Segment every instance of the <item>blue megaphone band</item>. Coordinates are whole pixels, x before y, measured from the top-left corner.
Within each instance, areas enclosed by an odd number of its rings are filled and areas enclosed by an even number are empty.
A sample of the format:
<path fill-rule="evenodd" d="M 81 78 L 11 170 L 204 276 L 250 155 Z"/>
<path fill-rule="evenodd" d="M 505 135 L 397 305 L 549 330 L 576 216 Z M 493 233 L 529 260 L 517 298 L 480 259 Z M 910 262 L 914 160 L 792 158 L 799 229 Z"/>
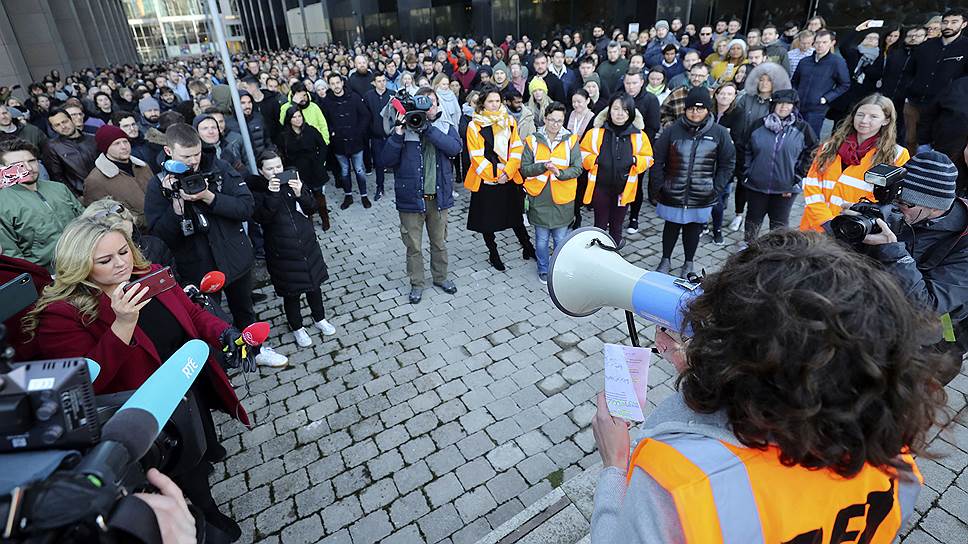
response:
<path fill-rule="evenodd" d="M 644 273 L 633 288 L 632 305 L 635 314 L 668 329 L 688 336 L 692 334 L 691 326 L 681 331 L 684 310 L 691 300 L 702 293 L 701 287 L 691 290 L 678 284 L 684 281 L 671 275 L 651 271 Z"/>

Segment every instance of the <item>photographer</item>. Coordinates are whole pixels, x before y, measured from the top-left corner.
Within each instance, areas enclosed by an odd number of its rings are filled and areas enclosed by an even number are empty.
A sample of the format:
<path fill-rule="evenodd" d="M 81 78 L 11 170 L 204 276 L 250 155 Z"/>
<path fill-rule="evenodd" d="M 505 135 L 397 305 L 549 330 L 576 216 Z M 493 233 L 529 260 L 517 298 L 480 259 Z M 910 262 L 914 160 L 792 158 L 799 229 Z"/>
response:
<path fill-rule="evenodd" d="M 662 543 L 839 542 L 850 533 L 871 544 L 892 543 L 914 510 L 922 479 L 911 456 L 923 454 L 933 424 L 944 425 L 946 394 L 933 373 L 941 355 L 923 350 L 917 336 L 932 325 L 932 318 L 909 302 L 895 280 L 864 257 L 815 233 L 783 230 L 767 234 L 727 260 L 722 270 L 703 279 L 703 293 L 689 304 L 682 321 L 693 325 L 692 339 L 682 344 L 666 332 L 657 332 L 657 350 L 679 370 L 678 392 L 661 402 L 643 424 L 644 437 L 631 454 L 628 424 L 610 415 L 602 393 L 592 427 L 604 465 L 596 489 L 591 527 L 592 542 Z"/>
<path fill-rule="evenodd" d="M 448 210 L 453 206 L 454 171 L 450 159 L 458 155 L 462 147 L 457 128 L 439 114 L 436 94 L 432 89 L 425 87 L 417 91 L 417 96 L 429 97 L 433 106 L 426 112 L 427 121 L 421 131 L 403 127 L 403 115 L 398 119 L 379 157 L 374 157 L 377 163 L 394 169 L 396 207 L 400 216 L 402 240 L 407 249 L 407 270 L 411 285 L 409 300 L 412 305 L 420 302 L 425 283 L 422 247 L 423 230 L 425 225 L 430 243 L 432 282 L 448 294 L 456 293 L 457 287 L 447 276 L 448 255 L 446 246 Z"/>
<path fill-rule="evenodd" d="M 878 261 L 898 280 L 907 296 L 920 305 L 942 316 L 945 324 L 944 342 L 937 344 L 940 350 L 949 354 L 953 364 L 950 368 L 936 369 L 943 384 L 951 381 L 960 371 L 962 358 L 968 347 L 968 331 L 965 320 L 968 313 L 968 202 L 956 198 L 957 169 L 948 157 L 936 151 L 926 151 L 918 154 L 905 164 L 907 171 L 903 179 L 900 195 L 894 202 L 904 219 L 896 233 L 882 219 L 876 219 L 881 232 L 868 235 L 864 240 L 867 255 Z"/>
<path fill-rule="evenodd" d="M 151 233 L 161 238 L 173 252 L 184 281 L 198 285 L 205 274 L 214 269 L 225 273 L 226 283 L 223 289 L 236 327 L 241 329 L 255 321 L 252 296 L 252 272 L 254 257 L 252 246 L 243 229 L 242 222 L 251 219 L 254 206 L 253 198 L 241 176 L 226 163 L 210 154 L 202 154 L 202 142 L 193 128 L 186 124 L 175 124 L 167 129 L 165 151 L 167 156 L 188 166 L 188 175 L 205 174 L 206 187 L 199 192 L 190 194 L 184 188 L 188 179 L 163 172 L 149 184 L 145 201 L 145 216 Z M 268 366 L 284 366 L 288 360 L 264 345 L 257 357 L 256 362 Z M 213 298 L 220 301 L 218 293 Z"/>

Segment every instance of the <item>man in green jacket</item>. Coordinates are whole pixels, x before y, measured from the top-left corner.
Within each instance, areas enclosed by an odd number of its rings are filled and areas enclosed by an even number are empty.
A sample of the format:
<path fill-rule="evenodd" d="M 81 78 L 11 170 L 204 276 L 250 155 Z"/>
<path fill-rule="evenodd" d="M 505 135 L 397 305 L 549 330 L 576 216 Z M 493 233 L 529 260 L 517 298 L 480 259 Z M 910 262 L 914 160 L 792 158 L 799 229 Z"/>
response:
<path fill-rule="evenodd" d="M 327 122 L 320 107 L 312 101 L 307 90 L 302 82 L 295 82 L 291 87 L 289 101 L 282 105 L 280 112 L 279 122 L 282 127 L 282 131 L 286 131 L 285 123 L 286 113 L 292 106 L 301 109 L 303 116 L 305 122 L 318 130 L 328 147 L 330 140 L 330 134 L 328 128 Z"/>
<path fill-rule="evenodd" d="M 53 259 L 55 246 L 64 228 L 83 211 L 83 207 L 65 184 L 55 181 L 39 180 L 40 163 L 37 158 L 39 151 L 30 143 L 20 139 L 0 141 L 0 166 L 5 167 L 23 163 L 30 173 L 19 183 L 0 190 L 0 245 L 3 255 L 23 259 L 53 271 Z"/>

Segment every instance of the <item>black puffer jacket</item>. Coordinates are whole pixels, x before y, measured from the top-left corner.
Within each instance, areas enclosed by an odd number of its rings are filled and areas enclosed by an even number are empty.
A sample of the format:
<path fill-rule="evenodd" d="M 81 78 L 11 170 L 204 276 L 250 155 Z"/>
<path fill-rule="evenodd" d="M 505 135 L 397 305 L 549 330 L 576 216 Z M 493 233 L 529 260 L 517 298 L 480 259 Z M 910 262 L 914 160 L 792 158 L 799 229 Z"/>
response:
<path fill-rule="evenodd" d="M 266 126 L 265 120 L 261 113 L 253 105 L 253 113 L 245 117 L 245 119 L 254 154 L 258 157 L 263 150 L 273 148 L 269 133 Z M 249 95 L 245 91 L 241 91 L 240 95 L 244 94 Z"/>
<path fill-rule="evenodd" d="M 361 96 L 347 87 L 341 97 L 329 92 L 322 101 L 322 110 L 325 116 L 330 134 L 330 144 L 337 155 L 349 156 L 363 150 L 364 143 L 370 124 L 370 114 Z"/>
<path fill-rule="evenodd" d="M 298 199 L 289 186 L 283 185 L 278 193 L 269 192 L 265 178 L 256 175 L 245 178 L 255 200 L 254 220 L 262 226 L 265 242 L 266 264 L 274 289 L 279 296 L 293 296 L 318 289 L 322 283 L 328 279 L 328 273 L 311 220 L 307 215 L 317 211 L 316 201 L 310 188 L 305 184 Z"/>
<path fill-rule="evenodd" d="M 207 233 L 196 231 L 194 235 L 184 236 L 181 227 L 182 217 L 175 214 L 170 200 L 163 196 L 161 190 L 161 179 L 157 176 L 149 183 L 145 199 L 145 214 L 150 233 L 162 239 L 173 253 L 183 280 L 196 285 L 207 272 L 217 269 L 225 274 L 227 283 L 235 281 L 251 269 L 254 263 L 254 251 L 241 223 L 250 219 L 253 212 L 253 199 L 244 180 L 231 166 L 209 154 L 204 153 L 197 172 L 219 172 L 222 181 L 210 185 L 209 189 L 215 193 L 215 198 L 210 206 L 201 201 L 186 203 L 186 209 L 202 212 L 211 224 Z"/>
<path fill-rule="evenodd" d="M 735 149 L 727 129 L 715 123 L 711 115 L 700 127 L 689 127 L 683 115 L 661 133 L 654 148 L 655 163 L 650 170 L 650 198 L 670 207 L 701 208 L 711 206 L 730 180 L 735 166 Z"/>

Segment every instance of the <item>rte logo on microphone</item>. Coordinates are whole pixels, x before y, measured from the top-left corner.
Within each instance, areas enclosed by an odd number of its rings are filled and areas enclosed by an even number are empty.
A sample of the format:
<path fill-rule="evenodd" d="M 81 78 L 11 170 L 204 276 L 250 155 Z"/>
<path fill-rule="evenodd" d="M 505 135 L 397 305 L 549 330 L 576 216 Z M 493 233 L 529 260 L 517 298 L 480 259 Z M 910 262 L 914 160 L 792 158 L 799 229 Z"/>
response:
<path fill-rule="evenodd" d="M 200 366 L 195 361 L 193 357 L 189 357 L 186 363 L 181 370 L 187 379 L 191 380 L 198 370 Z"/>

